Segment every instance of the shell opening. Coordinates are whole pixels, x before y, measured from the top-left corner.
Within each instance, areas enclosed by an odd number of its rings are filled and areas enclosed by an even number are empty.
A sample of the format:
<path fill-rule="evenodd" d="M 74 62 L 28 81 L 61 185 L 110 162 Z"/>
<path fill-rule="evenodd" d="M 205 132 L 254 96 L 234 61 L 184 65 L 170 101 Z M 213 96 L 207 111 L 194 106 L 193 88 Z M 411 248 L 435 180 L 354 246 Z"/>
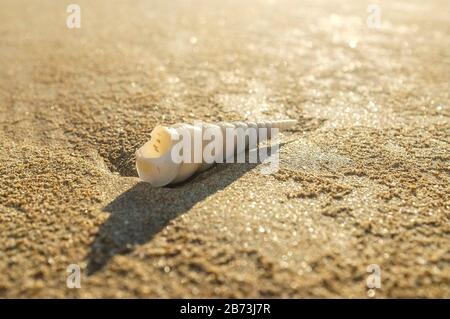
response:
<path fill-rule="evenodd" d="M 158 166 L 151 163 L 146 162 L 142 161 L 137 161 L 136 164 L 138 174 L 142 180 L 151 180 L 153 176 L 161 174 Z"/>
<path fill-rule="evenodd" d="M 136 166 L 139 176 L 142 181 L 148 182 L 155 186 L 164 186 L 171 182 L 176 176 L 178 172 L 178 164 L 173 163 L 170 159 L 170 152 L 173 145 L 173 139 L 169 128 L 162 126 L 158 126 L 151 132 L 151 139 L 140 148 L 136 153 Z"/>

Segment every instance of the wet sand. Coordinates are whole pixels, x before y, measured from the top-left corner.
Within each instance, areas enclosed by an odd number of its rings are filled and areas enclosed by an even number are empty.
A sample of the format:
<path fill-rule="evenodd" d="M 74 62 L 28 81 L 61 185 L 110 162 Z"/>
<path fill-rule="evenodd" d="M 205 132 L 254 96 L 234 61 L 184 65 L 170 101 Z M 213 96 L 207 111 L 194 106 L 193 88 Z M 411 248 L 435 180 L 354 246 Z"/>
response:
<path fill-rule="evenodd" d="M 381 29 L 367 27 L 367 1 L 192 1 L 132 1 L 78 1 L 81 7 L 81 29 L 66 28 L 66 2 L 1 0 L 0 14 L 0 297 L 416 297 L 450 297 L 449 100 L 450 26 L 448 1 L 390 1 L 381 3 Z M 168 188 L 154 188 L 138 180 L 134 164 L 134 151 L 149 139 L 149 133 L 157 123 L 266 119 L 287 117 L 297 119 L 298 125 L 282 137 L 287 143 L 280 149 L 281 169 L 272 175 L 262 175 L 261 165 L 245 164 L 219 165 L 181 185 Z M 70 289 L 66 286 L 67 266 L 76 263 L 82 268 L 81 289 Z M 366 285 L 368 265 L 377 264 L 381 271 L 381 288 L 370 291 Z"/>

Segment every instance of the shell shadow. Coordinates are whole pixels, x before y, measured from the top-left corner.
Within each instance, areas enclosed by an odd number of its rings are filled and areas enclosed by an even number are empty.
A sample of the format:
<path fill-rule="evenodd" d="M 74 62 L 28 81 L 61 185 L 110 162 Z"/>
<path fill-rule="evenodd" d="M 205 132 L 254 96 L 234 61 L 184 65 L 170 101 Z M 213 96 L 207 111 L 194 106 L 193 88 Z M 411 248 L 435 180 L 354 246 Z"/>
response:
<path fill-rule="evenodd" d="M 155 188 L 147 183 L 139 183 L 120 195 L 103 209 L 111 214 L 106 222 L 102 225 L 90 248 L 87 258 L 87 274 L 91 275 L 102 269 L 114 255 L 132 252 L 134 246 L 143 244 L 151 240 L 153 236 L 160 232 L 171 220 L 186 212 L 197 203 L 227 186 L 258 164 L 244 164 L 222 164 L 216 166 L 185 183 L 168 188 Z M 211 178 L 212 174 L 216 178 Z"/>
<path fill-rule="evenodd" d="M 234 164 L 219 164 L 187 181 L 170 187 L 156 188 L 147 183 L 139 183 L 120 195 L 103 209 L 111 214 L 106 222 L 102 225 L 91 246 L 87 257 L 87 274 L 92 275 L 102 269 L 112 257 L 118 254 L 125 254 L 131 252 L 134 246 L 147 243 L 172 220 L 191 209 L 194 205 L 220 190 L 226 187 L 246 173 L 261 163 L 236 163 Z M 266 147 L 269 154 L 271 149 Z"/>

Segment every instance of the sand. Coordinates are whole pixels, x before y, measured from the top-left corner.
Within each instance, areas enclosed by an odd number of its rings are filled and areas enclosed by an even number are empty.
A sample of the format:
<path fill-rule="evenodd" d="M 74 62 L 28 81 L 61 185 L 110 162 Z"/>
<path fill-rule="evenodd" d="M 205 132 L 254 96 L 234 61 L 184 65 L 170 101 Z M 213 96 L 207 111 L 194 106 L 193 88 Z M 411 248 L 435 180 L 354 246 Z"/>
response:
<path fill-rule="evenodd" d="M 0 9 L 0 297 L 377 297 L 450 297 L 450 204 L 449 193 L 450 125 L 450 26 L 448 1 L 382 1 L 380 30 L 367 27 L 369 1 L 129 1 L 81 1 L 81 29 L 66 28 L 66 2 L 2 0 Z M 219 165 L 182 185 L 157 189 L 139 181 L 134 166 L 134 151 L 149 139 L 149 133 L 157 123 L 288 118 L 298 119 L 298 125 L 283 136 L 280 171 L 270 175 L 261 174 L 261 165 L 247 164 Z M 82 268 L 81 289 L 69 289 L 66 284 L 68 265 L 77 264 Z M 368 289 L 368 265 L 379 265 L 381 288 Z"/>

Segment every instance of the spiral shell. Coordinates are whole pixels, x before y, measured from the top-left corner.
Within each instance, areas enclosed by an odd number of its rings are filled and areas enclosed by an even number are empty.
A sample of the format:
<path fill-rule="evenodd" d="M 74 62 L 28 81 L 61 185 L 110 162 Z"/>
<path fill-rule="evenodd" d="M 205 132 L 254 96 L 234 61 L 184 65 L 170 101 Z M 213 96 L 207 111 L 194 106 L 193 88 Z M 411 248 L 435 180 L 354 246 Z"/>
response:
<path fill-rule="evenodd" d="M 249 132 L 254 132 L 259 129 L 263 129 L 267 132 L 264 136 L 258 135 L 256 138 L 258 142 L 271 138 L 272 128 L 281 131 L 288 129 L 296 124 L 296 120 L 276 120 L 272 121 L 246 122 L 234 122 L 204 123 L 200 125 L 194 125 L 181 123 L 170 126 L 157 126 L 151 133 L 151 139 L 136 151 L 136 166 L 139 177 L 142 181 L 151 183 L 154 186 L 159 187 L 184 181 L 196 173 L 201 172 L 212 166 L 215 162 L 219 162 L 249 149 L 251 142 L 251 138 Z M 198 157 L 193 149 L 198 149 L 201 155 L 210 142 L 206 143 L 202 135 L 208 130 L 220 137 L 219 142 L 221 142 L 221 151 L 215 152 L 213 161 L 207 161 L 202 156 Z M 173 155 L 174 148 L 179 140 L 179 135 L 190 136 L 188 143 L 190 152 L 183 154 L 185 160 L 179 161 L 175 160 Z M 245 138 L 245 145 L 237 143 L 240 138 Z M 196 142 L 195 137 L 202 137 L 200 142 Z M 231 136 L 227 133 L 233 132 Z M 235 139 L 230 142 L 230 138 Z"/>

